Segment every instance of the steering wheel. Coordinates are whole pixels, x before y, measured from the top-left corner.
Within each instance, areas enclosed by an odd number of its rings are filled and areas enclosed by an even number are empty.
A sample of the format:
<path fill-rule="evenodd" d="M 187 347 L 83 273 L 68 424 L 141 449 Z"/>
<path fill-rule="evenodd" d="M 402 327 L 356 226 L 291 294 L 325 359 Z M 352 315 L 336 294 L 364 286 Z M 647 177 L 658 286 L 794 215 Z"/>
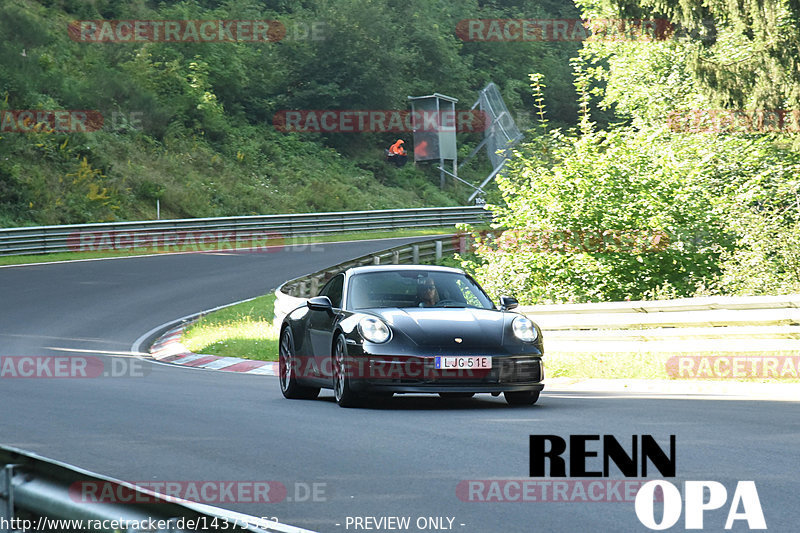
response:
<path fill-rule="evenodd" d="M 455 300 L 449 299 L 442 299 L 444 300 L 440 300 L 433 306 L 436 307 L 441 307 L 445 306 L 449 304 L 455 304 L 461 306 L 463 305 L 463 303 Z"/>

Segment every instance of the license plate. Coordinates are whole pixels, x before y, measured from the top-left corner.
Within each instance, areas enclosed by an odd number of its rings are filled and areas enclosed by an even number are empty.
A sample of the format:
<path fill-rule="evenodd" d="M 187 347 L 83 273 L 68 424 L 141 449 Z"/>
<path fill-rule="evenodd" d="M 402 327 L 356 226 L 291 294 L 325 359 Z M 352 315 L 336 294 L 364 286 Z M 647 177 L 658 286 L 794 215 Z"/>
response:
<path fill-rule="evenodd" d="M 454 356 L 452 357 L 438 356 L 435 359 L 435 368 L 443 370 L 476 369 L 491 369 L 492 365 L 491 358 L 484 356 Z"/>

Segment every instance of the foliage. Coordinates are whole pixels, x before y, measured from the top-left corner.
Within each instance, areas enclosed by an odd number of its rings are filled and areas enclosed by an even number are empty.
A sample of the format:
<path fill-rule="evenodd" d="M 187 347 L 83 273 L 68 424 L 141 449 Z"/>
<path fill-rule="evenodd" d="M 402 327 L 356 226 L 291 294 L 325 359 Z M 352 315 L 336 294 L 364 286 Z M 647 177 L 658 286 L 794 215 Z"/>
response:
<path fill-rule="evenodd" d="M 459 20 L 479 18 L 540 17 L 578 17 L 571 0 L 522 0 L 500 3 L 449 0 L 433 4 L 421 0 L 383 3 L 366 0 L 316 0 L 266 3 L 256 0 L 152 2 L 66 2 L 25 0 L 0 7 L 0 110 L 97 109 L 106 118 L 102 130 L 93 132 L 1 132 L 0 137 L 0 224 L 5 225 L 42 224 L 152 218 L 158 198 L 165 218 L 462 204 L 470 191 L 453 185 L 440 192 L 437 172 L 427 165 L 391 168 L 382 159 L 383 150 L 398 134 L 294 134 L 277 132 L 271 122 L 276 112 L 289 109 L 408 109 L 407 96 L 439 92 L 454 96 L 467 108 L 490 79 L 499 84 L 516 119 L 526 122 L 531 98 L 525 89 L 525 74 L 535 69 L 546 72 L 555 91 L 551 106 L 554 123 L 571 124 L 575 119 L 568 60 L 580 43 L 513 42 L 509 43 L 467 43 L 458 38 L 454 31 Z M 89 43 L 72 41 L 66 29 L 72 20 L 268 19 L 281 21 L 288 33 L 280 42 L 200 43 Z M 93 170 L 99 189 L 71 190 L 70 176 L 83 161 Z M 462 176 L 477 182 L 487 169 L 476 166 L 463 169 Z M 479 134 L 460 134 L 461 142 L 474 146 L 480 139 Z"/>
<path fill-rule="evenodd" d="M 728 294 L 788 294 L 800 292 L 800 195 L 798 191 L 800 184 L 796 177 L 800 171 L 796 156 L 792 173 L 778 183 L 773 183 L 765 187 L 746 183 L 743 187 L 752 186 L 751 190 L 739 195 L 739 200 L 748 208 L 735 210 L 735 215 L 730 217 L 730 226 L 737 236 L 737 247 L 722 255 L 722 270 L 716 290 Z M 771 197 L 758 199 L 746 198 L 752 190 L 771 191 Z"/>
<path fill-rule="evenodd" d="M 798 288 L 798 239 L 797 183 L 800 155 L 765 135 L 679 134 L 662 125 L 645 128 L 618 126 L 595 132 L 589 116 L 583 115 L 580 132 L 531 132 L 532 140 L 519 146 L 503 175 L 498 178 L 506 205 L 491 206 L 496 213 L 497 234 L 480 236 L 474 258 L 464 257 L 464 266 L 476 273 L 485 287 L 495 295 L 510 292 L 526 303 L 573 302 L 691 296 L 696 293 L 787 291 Z M 541 91 L 541 76 L 532 76 L 534 95 Z"/>
<path fill-rule="evenodd" d="M 800 220 L 798 139 L 785 131 L 769 132 L 758 122 L 744 123 L 760 127 L 722 128 L 713 113 L 686 117 L 686 110 L 725 108 L 798 109 L 798 64 L 797 3 L 792 1 L 664 0 L 578 0 L 586 20 L 669 18 L 674 32 L 658 38 L 588 39 L 572 64 L 580 109 L 579 131 L 552 129 L 539 104 L 535 108 L 540 125 L 517 151 L 506 172 L 499 179 L 505 205 L 498 205 L 497 234 L 481 236 L 476 253 L 462 259 L 495 294 L 513 292 L 526 302 L 588 301 L 689 296 L 700 294 L 770 294 L 800 291 Z M 592 120 L 591 97 L 617 117 L 617 123 L 601 130 Z M 543 76 L 532 76 L 533 99 L 543 102 Z M 657 246 L 642 246 L 661 235 Z"/>
<path fill-rule="evenodd" d="M 800 23 L 800 2 L 790 0 L 576 0 L 586 16 L 603 17 L 666 18 L 675 26 L 670 38 L 679 41 L 680 52 L 687 54 L 687 63 L 694 78 L 705 90 L 713 102 L 724 107 L 778 109 L 800 109 L 800 32 L 796 31 Z"/>
<path fill-rule="evenodd" d="M 586 64 L 583 68 L 595 87 L 592 91 L 600 98 L 599 103 L 600 109 L 613 109 L 617 118 L 640 128 L 668 122 L 672 113 L 678 110 L 706 109 L 713 106 L 709 98 L 701 89 L 691 70 L 691 52 L 680 42 L 673 40 L 643 42 L 607 39 L 587 40 L 580 53 Z"/>
<path fill-rule="evenodd" d="M 622 128 L 606 132 L 593 132 L 583 135 L 565 135 L 556 130 L 519 147 L 505 175 L 499 179 L 508 207 L 496 206 L 500 214 L 497 225 L 510 230 L 495 240 L 481 243 L 477 253 L 486 263 L 476 268 L 487 288 L 494 293 L 510 290 L 526 303 L 638 299 L 662 290 L 668 284 L 678 296 L 693 293 L 697 284 L 717 273 L 717 247 L 696 244 L 697 235 L 706 235 L 718 245 L 730 239 L 714 210 L 714 196 L 701 182 L 711 166 L 690 168 L 684 151 L 687 147 L 667 143 L 669 132 L 656 130 L 646 132 Z M 716 148 L 711 144 L 695 148 L 711 152 Z"/>

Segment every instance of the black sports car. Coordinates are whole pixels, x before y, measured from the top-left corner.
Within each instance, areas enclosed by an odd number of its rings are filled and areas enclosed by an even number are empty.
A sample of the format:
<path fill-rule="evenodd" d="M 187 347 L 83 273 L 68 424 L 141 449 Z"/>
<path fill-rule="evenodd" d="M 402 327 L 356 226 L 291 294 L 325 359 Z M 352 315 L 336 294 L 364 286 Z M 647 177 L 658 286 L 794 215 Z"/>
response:
<path fill-rule="evenodd" d="M 386 265 L 352 268 L 331 278 L 317 296 L 287 315 L 281 325 L 279 356 L 280 385 L 285 398 L 316 398 L 321 388 L 333 388 L 336 402 L 343 407 L 358 406 L 370 396 L 390 396 L 395 393 L 436 393 L 449 398 L 468 398 L 477 393 L 503 394 L 510 405 L 530 405 L 536 402 L 543 387 L 542 342 L 539 327 L 520 313 L 510 312 L 518 305 L 514 298 L 501 297 L 499 310 L 478 284 L 461 270 L 443 267 Z"/>

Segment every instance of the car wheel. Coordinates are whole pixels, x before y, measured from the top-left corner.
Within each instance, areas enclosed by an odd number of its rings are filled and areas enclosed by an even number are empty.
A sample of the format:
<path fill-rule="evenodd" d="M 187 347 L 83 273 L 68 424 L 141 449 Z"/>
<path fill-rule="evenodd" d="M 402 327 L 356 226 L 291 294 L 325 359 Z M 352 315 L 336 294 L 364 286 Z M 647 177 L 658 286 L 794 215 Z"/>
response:
<path fill-rule="evenodd" d="M 514 406 L 526 406 L 535 404 L 539 398 L 539 391 L 518 391 L 516 392 L 504 392 L 504 396 L 508 404 Z"/>
<path fill-rule="evenodd" d="M 440 397 L 447 399 L 463 399 L 472 398 L 476 393 L 462 392 L 443 392 L 439 393 Z"/>
<path fill-rule="evenodd" d="M 333 360 L 334 396 L 337 403 L 340 407 L 355 407 L 361 405 L 361 397 L 351 389 L 348 365 L 346 340 L 343 334 L 339 333 L 334 346 Z"/>
<path fill-rule="evenodd" d="M 317 397 L 320 391 L 319 388 L 300 386 L 297 382 L 296 375 L 297 360 L 295 356 L 294 344 L 291 329 L 288 327 L 283 330 L 281 335 L 279 349 L 279 378 L 281 390 L 284 396 L 289 399 L 313 399 Z"/>

